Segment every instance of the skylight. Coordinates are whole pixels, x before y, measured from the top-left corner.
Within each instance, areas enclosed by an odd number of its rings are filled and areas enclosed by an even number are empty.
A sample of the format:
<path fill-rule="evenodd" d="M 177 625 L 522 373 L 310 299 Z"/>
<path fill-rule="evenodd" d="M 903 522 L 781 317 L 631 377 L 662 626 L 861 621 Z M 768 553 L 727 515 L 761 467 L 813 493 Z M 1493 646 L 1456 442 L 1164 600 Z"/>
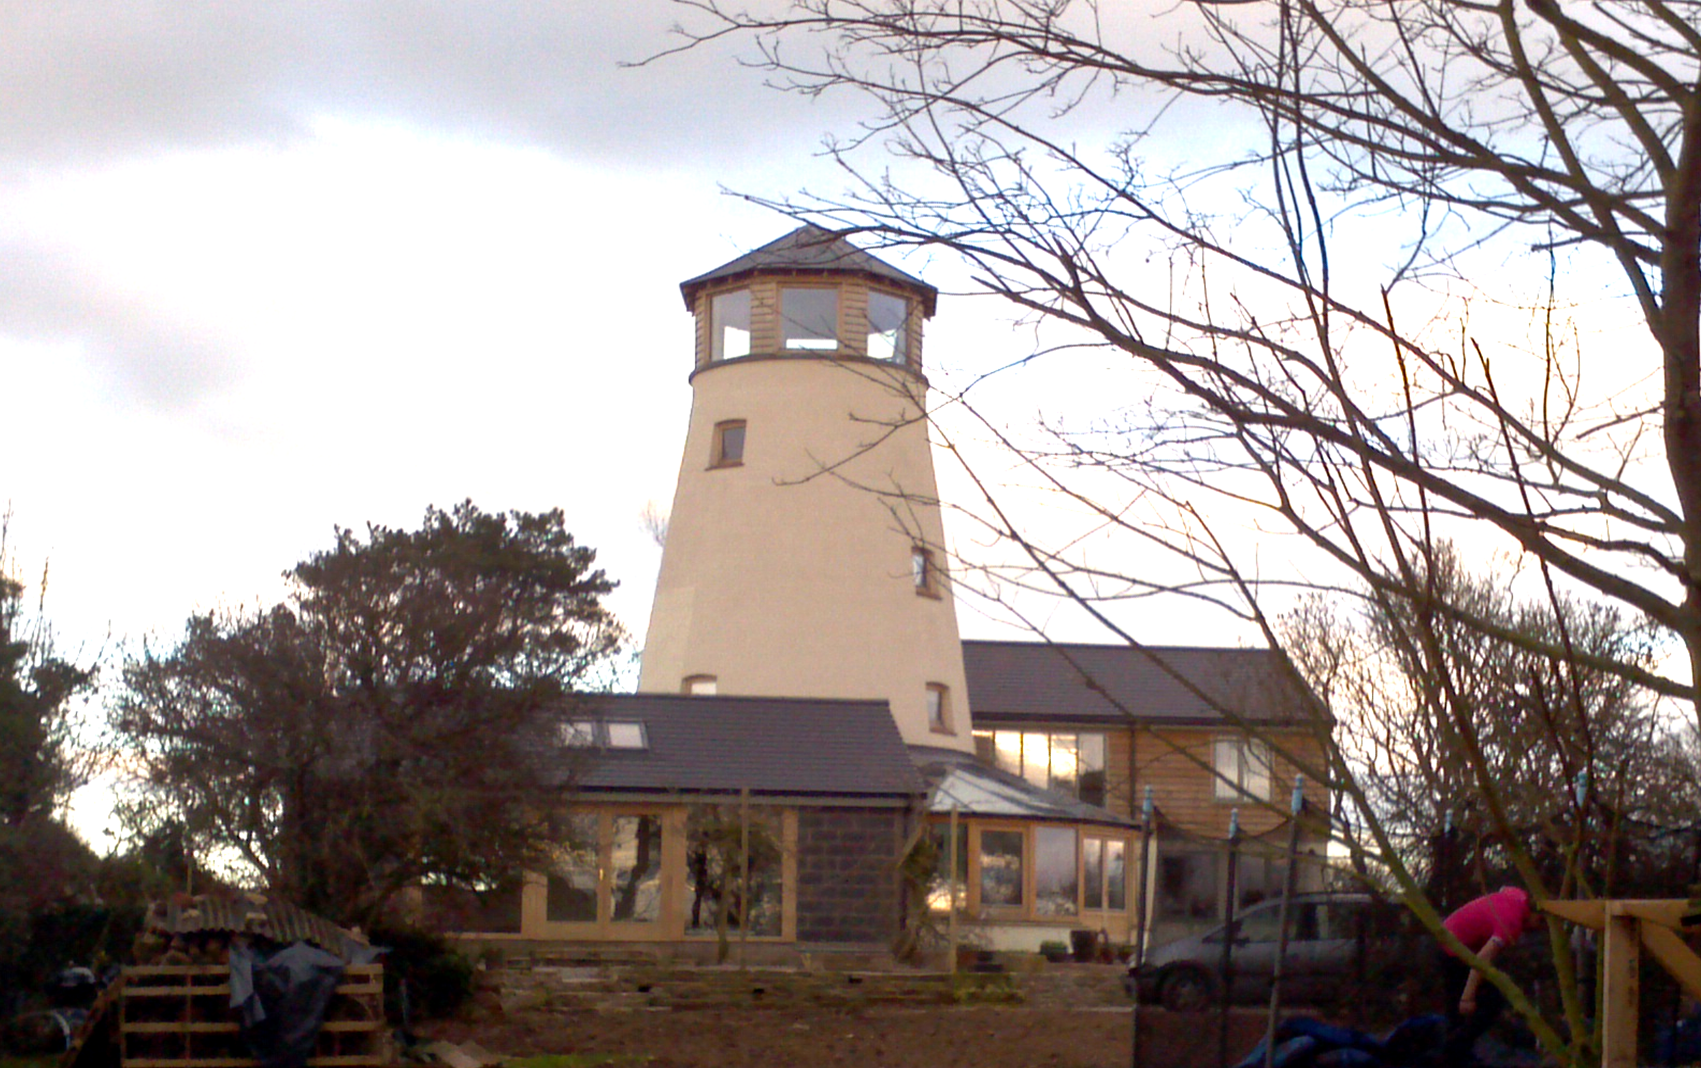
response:
<path fill-rule="evenodd" d="M 619 750 L 647 750 L 647 734 L 643 722 L 633 721 L 614 721 L 604 722 L 587 719 L 576 719 L 563 722 L 560 736 L 563 745 L 572 748 L 603 748 Z"/>

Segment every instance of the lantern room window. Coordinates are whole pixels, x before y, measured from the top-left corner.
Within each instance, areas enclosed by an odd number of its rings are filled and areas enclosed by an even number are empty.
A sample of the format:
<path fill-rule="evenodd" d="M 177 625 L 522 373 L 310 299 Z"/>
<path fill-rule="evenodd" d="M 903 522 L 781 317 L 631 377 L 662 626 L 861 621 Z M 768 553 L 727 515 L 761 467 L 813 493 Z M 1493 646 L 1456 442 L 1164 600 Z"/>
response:
<path fill-rule="evenodd" d="M 749 290 L 737 290 L 715 295 L 711 303 L 711 361 L 716 362 L 750 355 L 751 350 L 751 299 Z"/>
<path fill-rule="evenodd" d="M 907 343 L 909 302 L 901 297 L 871 290 L 868 295 L 868 334 L 866 340 L 867 355 L 871 358 L 891 362 L 904 363 L 908 360 Z"/>
<path fill-rule="evenodd" d="M 810 352 L 833 351 L 839 348 L 838 321 L 838 290 L 834 288 L 812 288 L 790 287 L 781 290 L 781 334 L 783 348 L 789 352 Z"/>

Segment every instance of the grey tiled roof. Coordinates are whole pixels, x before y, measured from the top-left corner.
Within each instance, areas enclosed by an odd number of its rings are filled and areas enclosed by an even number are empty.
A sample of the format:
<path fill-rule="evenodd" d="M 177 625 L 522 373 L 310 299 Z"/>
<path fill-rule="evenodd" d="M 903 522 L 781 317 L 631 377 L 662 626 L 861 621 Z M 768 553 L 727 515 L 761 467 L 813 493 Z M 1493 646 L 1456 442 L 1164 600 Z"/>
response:
<path fill-rule="evenodd" d="M 1036 787 L 1020 777 L 982 763 L 971 754 L 948 750 L 914 747 L 911 754 L 932 789 L 927 810 L 936 815 L 957 811 L 961 816 L 1045 820 L 1132 827 L 1129 819 L 1059 792 Z"/>
<path fill-rule="evenodd" d="M 936 307 L 937 289 L 857 248 L 840 236 L 818 227 L 806 224 L 783 236 L 712 270 L 681 283 L 681 291 L 688 309 L 692 308 L 697 291 L 712 283 L 730 281 L 756 273 L 809 274 L 848 273 L 865 275 L 907 289 L 922 298 L 925 316 L 931 317 Z"/>
<path fill-rule="evenodd" d="M 1129 646 L 999 641 L 964 641 L 963 648 L 970 708 L 975 721 L 1115 723 L 1131 714 L 1143 722 L 1182 725 L 1204 725 L 1242 720 L 1258 723 L 1309 722 L 1327 714 L 1315 697 L 1295 680 L 1282 653 L 1265 649 Z"/>
<path fill-rule="evenodd" d="M 792 794 L 860 798 L 908 799 L 925 793 L 926 786 L 915 769 L 886 701 L 653 694 L 627 694 L 586 697 L 583 710 L 610 722 L 643 722 L 649 746 L 644 750 L 582 750 L 592 758 L 579 772 L 578 787 L 588 792 L 629 791 L 734 792 L 747 788 L 757 794 Z"/>

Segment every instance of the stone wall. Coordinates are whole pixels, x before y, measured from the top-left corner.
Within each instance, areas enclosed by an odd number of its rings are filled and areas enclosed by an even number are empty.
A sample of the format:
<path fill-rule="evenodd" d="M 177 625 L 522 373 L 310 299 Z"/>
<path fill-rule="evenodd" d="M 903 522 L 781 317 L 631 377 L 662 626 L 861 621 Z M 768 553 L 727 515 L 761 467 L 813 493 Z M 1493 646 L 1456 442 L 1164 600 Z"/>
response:
<path fill-rule="evenodd" d="M 798 815 L 797 856 L 797 940 L 804 944 L 888 946 L 897 933 L 900 913 L 896 854 L 903 841 L 901 809 L 831 808 L 800 808 Z"/>

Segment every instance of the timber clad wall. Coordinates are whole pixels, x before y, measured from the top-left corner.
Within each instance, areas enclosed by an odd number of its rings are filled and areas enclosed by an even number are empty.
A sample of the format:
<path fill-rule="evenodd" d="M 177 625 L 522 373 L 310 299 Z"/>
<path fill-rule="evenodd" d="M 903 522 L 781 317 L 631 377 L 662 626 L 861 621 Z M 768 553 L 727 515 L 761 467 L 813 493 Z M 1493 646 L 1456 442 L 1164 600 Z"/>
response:
<path fill-rule="evenodd" d="M 894 855 L 901 833 L 902 811 L 891 809 L 803 808 L 798 811 L 797 864 L 797 939 L 801 942 L 884 945 L 896 934 L 899 917 Z"/>
<path fill-rule="evenodd" d="M 1293 764 L 1277 756 L 1267 805 L 1245 799 L 1235 802 L 1215 800 L 1216 782 L 1211 770 L 1213 740 L 1230 732 L 1206 729 L 1157 731 L 1136 731 L 1136 791 L 1153 785 L 1156 803 L 1168 821 L 1186 831 L 1215 838 L 1227 837 L 1231 809 L 1239 808 L 1242 831 L 1249 835 L 1259 835 L 1276 827 L 1286 820 L 1294 774 Z M 1309 762 L 1320 755 L 1319 740 L 1309 731 L 1269 732 L 1268 737 L 1273 747 L 1304 755 Z M 1118 763 L 1108 769 L 1112 775 L 1121 774 L 1123 785 L 1116 810 L 1122 811 L 1120 798 L 1126 797 L 1127 754 L 1125 738 Z M 1305 791 L 1309 804 L 1326 807 L 1327 796 L 1320 784 L 1308 781 Z"/>

